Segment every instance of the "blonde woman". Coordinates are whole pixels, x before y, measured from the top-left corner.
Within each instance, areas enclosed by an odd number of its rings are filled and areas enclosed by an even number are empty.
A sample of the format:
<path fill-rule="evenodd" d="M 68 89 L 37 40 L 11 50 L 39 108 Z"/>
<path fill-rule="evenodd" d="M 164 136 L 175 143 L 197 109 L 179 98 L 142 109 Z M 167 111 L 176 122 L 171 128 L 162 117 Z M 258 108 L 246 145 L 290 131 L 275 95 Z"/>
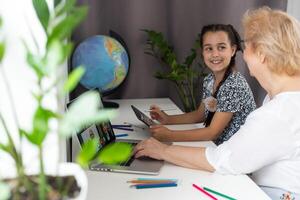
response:
<path fill-rule="evenodd" d="M 162 144 L 153 138 L 143 141 L 137 145 L 135 149 L 136 157 L 145 156 L 149 156 L 157 159 L 161 159 L 181 166 L 225 174 L 250 174 L 254 181 L 273 199 L 300 199 L 300 87 L 300 26 L 298 21 L 284 12 L 264 7 L 256 10 L 247 12 L 243 18 L 243 22 L 245 43 L 244 58 L 250 71 L 251 75 L 255 77 L 263 88 L 267 91 L 268 95 L 264 102 L 263 106 L 255 110 L 248 116 L 244 125 L 229 140 L 214 148 L 203 148 L 199 147 L 195 148 Z"/>

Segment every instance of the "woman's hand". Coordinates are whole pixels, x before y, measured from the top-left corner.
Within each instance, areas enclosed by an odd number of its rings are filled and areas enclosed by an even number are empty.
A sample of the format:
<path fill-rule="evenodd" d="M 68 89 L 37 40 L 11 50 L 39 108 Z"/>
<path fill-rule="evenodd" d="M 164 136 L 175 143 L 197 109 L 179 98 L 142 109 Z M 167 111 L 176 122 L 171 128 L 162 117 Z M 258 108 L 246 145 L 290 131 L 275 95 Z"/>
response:
<path fill-rule="evenodd" d="M 168 121 L 169 115 L 168 115 L 164 112 L 157 106 L 155 105 L 151 105 L 150 108 L 150 114 L 151 118 L 158 121 L 162 124 L 168 124 Z"/>
<path fill-rule="evenodd" d="M 150 127 L 150 131 L 152 135 L 152 137 L 153 137 L 160 141 L 168 141 L 172 140 L 171 135 L 172 137 L 172 131 L 164 126 L 160 125 L 154 125 Z"/>
<path fill-rule="evenodd" d="M 163 155 L 166 149 L 169 145 L 164 144 L 151 137 L 151 138 L 144 140 L 139 143 L 135 146 L 134 151 L 135 158 L 138 158 L 144 156 L 150 157 L 159 160 L 163 160 Z"/>

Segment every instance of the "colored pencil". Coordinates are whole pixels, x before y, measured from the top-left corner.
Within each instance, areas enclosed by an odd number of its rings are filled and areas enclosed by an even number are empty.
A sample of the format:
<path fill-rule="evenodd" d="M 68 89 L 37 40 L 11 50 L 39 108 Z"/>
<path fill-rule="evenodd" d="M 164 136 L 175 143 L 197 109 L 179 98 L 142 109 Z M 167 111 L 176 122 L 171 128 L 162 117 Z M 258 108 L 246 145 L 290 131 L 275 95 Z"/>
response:
<path fill-rule="evenodd" d="M 129 124 L 113 124 L 112 127 L 114 128 L 119 127 L 124 128 L 125 127 L 129 128 L 133 126 Z"/>
<path fill-rule="evenodd" d="M 177 185 L 177 183 L 160 183 L 158 184 L 143 184 L 131 185 L 133 186 L 137 189 L 140 189 L 153 188 L 170 187 L 176 187 Z"/>
<path fill-rule="evenodd" d="M 200 187 L 195 184 L 192 184 L 193 188 L 194 187 L 201 192 L 207 196 L 214 200 L 217 200 L 217 198 L 207 192 Z"/>
<path fill-rule="evenodd" d="M 231 200 L 236 200 L 236 199 L 221 193 L 206 187 L 203 187 L 203 189 L 207 191 L 217 195 L 225 198 Z"/>
<path fill-rule="evenodd" d="M 179 181 L 177 179 L 173 179 L 163 178 L 137 178 L 136 180 L 144 181 L 145 180 L 155 180 L 153 181 L 157 180 L 161 180 L 159 181 L 163 180 L 165 181 L 166 180 L 175 182 Z"/>
<path fill-rule="evenodd" d="M 116 129 L 128 131 L 135 131 L 131 128 L 121 127 L 113 127 L 113 129 Z"/>
<path fill-rule="evenodd" d="M 124 137 L 128 136 L 128 134 L 115 134 L 115 137 Z"/>
<path fill-rule="evenodd" d="M 176 108 L 172 108 L 168 109 L 160 109 L 160 111 L 167 111 L 176 110 Z M 153 110 L 143 110 L 146 112 L 151 112 Z"/>
<path fill-rule="evenodd" d="M 145 184 L 149 183 L 148 184 L 163 183 L 174 183 L 177 181 L 163 180 L 133 180 L 129 181 L 126 182 L 130 183 Z"/>
<path fill-rule="evenodd" d="M 129 125 L 132 127 L 140 128 L 141 129 L 145 130 L 146 128 L 141 126 L 135 125 L 131 123 L 127 122 L 124 122 L 124 124 Z"/>

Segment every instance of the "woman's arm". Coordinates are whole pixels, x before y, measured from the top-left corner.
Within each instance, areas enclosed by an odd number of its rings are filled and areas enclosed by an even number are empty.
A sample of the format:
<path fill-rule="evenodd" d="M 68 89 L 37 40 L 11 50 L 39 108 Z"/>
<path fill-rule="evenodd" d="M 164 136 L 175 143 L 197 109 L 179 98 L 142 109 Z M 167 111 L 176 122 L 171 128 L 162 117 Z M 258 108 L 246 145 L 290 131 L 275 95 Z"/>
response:
<path fill-rule="evenodd" d="M 189 168 L 198 169 L 214 172 L 214 168 L 210 165 L 206 158 L 205 153 L 205 147 L 187 147 L 175 145 L 168 145 L 161 143 L 153 138 L 148 139 L 143 141 L 138 144 L 135 148 L 134 152 L 136 157 L 146 156 L 154 158 L 160 160 L 164 160 L 177 165 Z"/>
<path fill-rule="evenodd" d="M 153 137 L 161 141 L 193 141 L 206 140 L 206 141 L 210 140 L 214 140 L 219 137 L 219 136 L 228 125 L 232 119 L 233 113 L 229 112 L 216 112 L 214 116 L 210 125 L 210 126 L 203 128 L 188 130 L 170 130 L 163 126 L 155 126 L 151 127 L 150 131 L 151 131 Z"/>

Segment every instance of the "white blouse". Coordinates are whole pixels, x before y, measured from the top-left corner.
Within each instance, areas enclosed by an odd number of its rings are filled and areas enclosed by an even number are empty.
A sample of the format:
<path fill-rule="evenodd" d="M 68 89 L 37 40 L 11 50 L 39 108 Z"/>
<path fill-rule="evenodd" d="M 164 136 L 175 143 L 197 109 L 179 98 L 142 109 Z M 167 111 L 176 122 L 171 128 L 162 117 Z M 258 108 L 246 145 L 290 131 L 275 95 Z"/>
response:
<path fill-rule="evenodd" d="M 216 147 L 208 147 L 206 150 L 206 156 L 208 161 L 215 169 L 217 173 L 226 174 L 247 174 L 252 173 L 251 176 L 258 185 L 281 188 L 288 191 L 300 194 L 300 92 L 285 92 L 277 95 L 272 99 L 265 100 L 263 106 L 252 112 L 247 118 L 245 123 L 236 134 L 232 136 L 229 140 Z"/>

